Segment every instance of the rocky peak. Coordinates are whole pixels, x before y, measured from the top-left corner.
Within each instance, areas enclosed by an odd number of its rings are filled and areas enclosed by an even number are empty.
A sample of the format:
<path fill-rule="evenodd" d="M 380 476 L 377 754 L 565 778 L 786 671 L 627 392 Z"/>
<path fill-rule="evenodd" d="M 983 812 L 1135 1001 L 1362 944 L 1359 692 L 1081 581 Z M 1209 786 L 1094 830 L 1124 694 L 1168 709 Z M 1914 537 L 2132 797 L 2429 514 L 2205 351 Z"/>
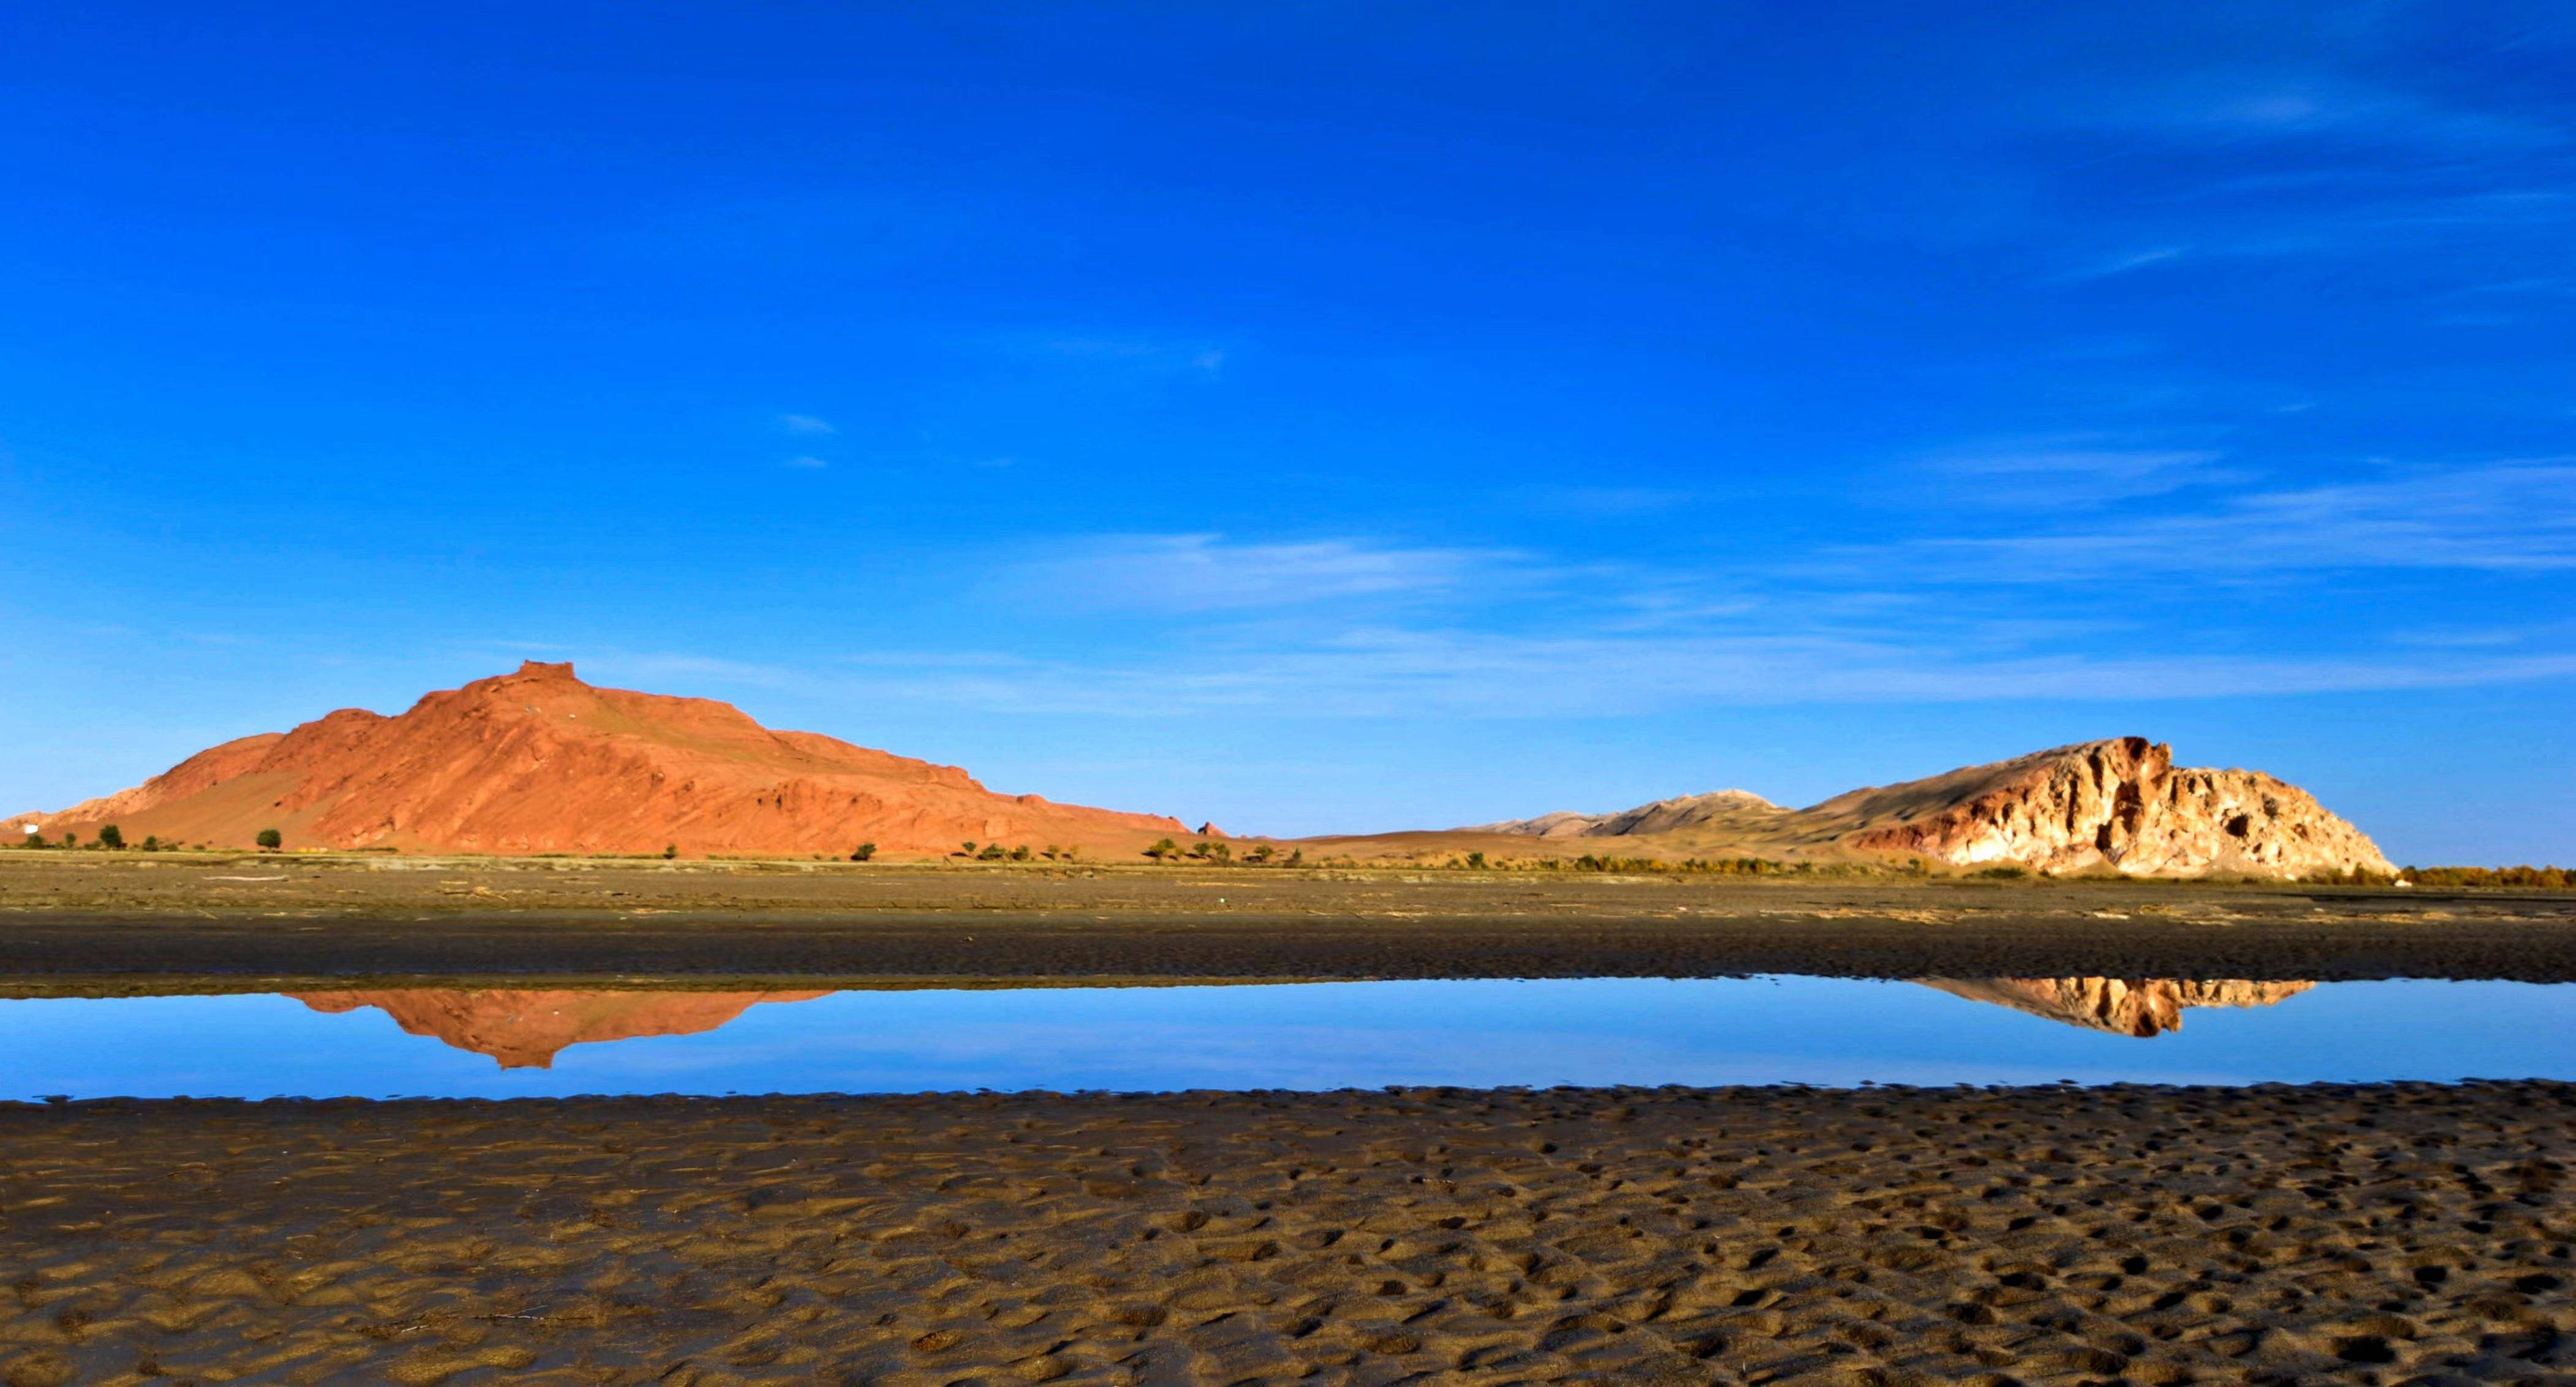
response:
<path fill-rule="evenodd" d="M 2141 737 L 2125 737 L 2067 746 L 1896 787 L 1855 792 L 1810 810 L 1853 820 L 1841 842 L 1862 852 L 1911 854 L 1955 865 L 2010 863 L 2054 872 L 2109 868 L 2129 875 L 2199 875 L 2234 872 L 2277 877 L 2358 870 L 2389 874 L 2395 869 L 2367 837 L 2298 788 L 2258 771 L 2174 767 L 2170 747 Z"/>

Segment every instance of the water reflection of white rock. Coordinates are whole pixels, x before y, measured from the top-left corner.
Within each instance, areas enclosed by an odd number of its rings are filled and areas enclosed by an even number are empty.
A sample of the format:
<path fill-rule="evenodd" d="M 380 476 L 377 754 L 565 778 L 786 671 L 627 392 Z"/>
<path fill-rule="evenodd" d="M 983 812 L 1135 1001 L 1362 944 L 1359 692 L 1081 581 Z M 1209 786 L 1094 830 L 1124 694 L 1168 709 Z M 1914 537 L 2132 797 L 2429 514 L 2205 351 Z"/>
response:
<path fill-rule="evenodd" d="M 2142 1038 L 2182 1028 L 2182 1010 L 2195 1007 L 2267 1007 L 2316 986 L 2310 981 L 2138 979 L 2074 977 L 2068 978 L 1918 979 L 1921 984 L 1971 1000 L 2001 1005 L 2066 1024 Z"/>

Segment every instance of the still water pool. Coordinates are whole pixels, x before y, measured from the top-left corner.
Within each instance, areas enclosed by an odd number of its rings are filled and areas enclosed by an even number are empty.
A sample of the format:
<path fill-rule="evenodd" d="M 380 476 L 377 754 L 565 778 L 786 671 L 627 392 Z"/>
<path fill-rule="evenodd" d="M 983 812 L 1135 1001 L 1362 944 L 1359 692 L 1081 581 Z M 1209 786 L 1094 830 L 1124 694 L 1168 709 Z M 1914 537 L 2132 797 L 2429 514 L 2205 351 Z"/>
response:
<path fill-rule="evenodd" d="M 384 989 L 294 994 L 0 1000 L 0 1098 L 85 1097 L 459 1096 L 1051 1090 L 1310 1089 L 1411 1085 L 2216 1083 L 2576 1077 L 2576 985 L 2401 980 L 2321 984 L 2090 979 L 1866 980 L 1758 976 L 1754 978 L 1410 981 L 1218 986 L 801 992 Z"/>

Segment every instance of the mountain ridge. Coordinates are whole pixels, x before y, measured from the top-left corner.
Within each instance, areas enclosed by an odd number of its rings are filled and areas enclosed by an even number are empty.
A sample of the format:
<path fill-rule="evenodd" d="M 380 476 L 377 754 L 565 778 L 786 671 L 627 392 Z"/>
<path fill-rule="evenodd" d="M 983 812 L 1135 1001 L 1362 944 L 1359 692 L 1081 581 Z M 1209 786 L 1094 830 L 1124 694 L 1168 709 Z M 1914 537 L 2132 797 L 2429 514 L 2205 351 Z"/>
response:
<path fill-rule="evenodd" d="M 725 702 L 589 686 L 565 663 L 526 662 L 515 672 L 424 695 L 400 715 L 341 708 L 284 733 L 262 733 L 217 744 L 137 786 L 31 819 L 47 835 L 117 824 L 124 835 L 245 847 L 273 827 L 287 846 L 535 854 L 846 855 L 865 842 L 895 857 L 947 856 L 961 844 L 1048 845 L 1122 858 L 1189 831 L 1183 820 L 993 793 L 965 771 L 808 732 L 771 730 Z M 2299 788 L 2259 771 L 2175 767 L 2170 746 L 2135 736 L 2066 745 L 1897 784 L 1859 788 L 1797 810 L 1740 789 L 1678 796 L 1603 815 L 1563 812 L 1446 831 L 1294 839 L 1344 855 L 1393 859 L 1496 850 L 1568 857 L 1578 845 L 1618 843 L 1639 859 L 1742 858 L 2176 876 L 2241 875 L 2280 878 L 2396 871 L 2370 839 Z"/>
<path fill-rule="evenodd" d="M 36 818 L 44 832 L 89 831 L 116 821 L 124 833 L 248 847 L 263 828 L 277 828 L 287 845 L 515 853 L 752 853 L 845 855 L 866 841 L 891 854 L 944 854 L 965 841 L 1035 841 L 1117 852 L 1187 830 L 1177 818 L 1058 804 L 1037 795 L 998 795 L 959 769 L 854 745 L 816 733 L 770 730 L 726 703 L 590 686 L 569 665 L 527 661 L 517 671 L 426 694 L 398 716 L 342 708 L 293 729 L 222 742 L 136 787 Z"/>

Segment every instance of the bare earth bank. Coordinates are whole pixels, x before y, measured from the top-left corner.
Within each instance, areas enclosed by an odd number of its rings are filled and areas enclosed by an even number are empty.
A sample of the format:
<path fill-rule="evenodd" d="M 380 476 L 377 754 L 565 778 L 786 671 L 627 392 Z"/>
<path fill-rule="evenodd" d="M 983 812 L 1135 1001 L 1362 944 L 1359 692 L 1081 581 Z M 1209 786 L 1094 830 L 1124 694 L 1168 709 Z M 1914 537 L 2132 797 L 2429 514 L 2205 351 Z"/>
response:
<path fill-rule="evenodd" d="M 2132 881 L 2027 883 L 1446 871 L 1295 871 L 1253 868 L 935 868 L 792 862 L 730 863 L 0 852 L 0 971 L 17 992 L 159 990 L 154 979 L 308 988 L 372 981 L 751 980 L 790 986 L 886 981 L 1710 975 L 1769 971 L 1878 976 L 2209 977 L 2336 980 L 2398 976 L 2576 980 L 2576 893 L 2365 890 Z"/>
<path fill-rule="evenodd" d="M 467 1382 L 1688 1382 L 2576 1382 L 2576 1217 L 2564 1161 L 2576 1144 L 2576 1086 L 2522 1084 L 2242 1089 L 1606 1090 L 367 1103 L 111 1103 L 0 1107 L 0 1375 L 13 1384 L 179 1380 Z"/>

